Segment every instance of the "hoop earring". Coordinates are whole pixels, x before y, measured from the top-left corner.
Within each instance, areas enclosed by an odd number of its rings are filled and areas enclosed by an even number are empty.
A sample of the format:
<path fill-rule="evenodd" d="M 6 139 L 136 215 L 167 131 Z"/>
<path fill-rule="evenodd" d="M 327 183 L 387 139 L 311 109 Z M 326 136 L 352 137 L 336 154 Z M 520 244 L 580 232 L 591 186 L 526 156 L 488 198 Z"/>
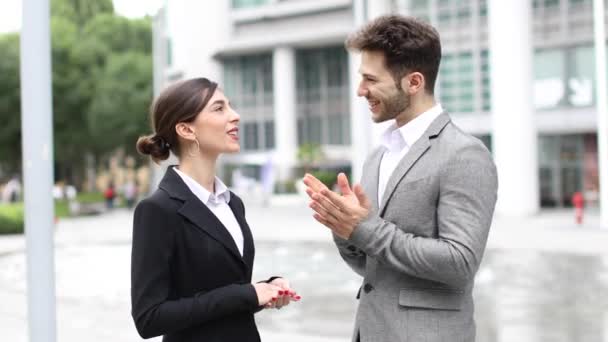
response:
<path fill-rule="evenodd" d="M 195 138 L 194 142 L 196 143 L 196 151 L 193 155 L 192 150 L 192 146 L 195 146 L 191 144 L 188 150 L 188 154 L 192 157 L 198 157 L 200 152 L 200 143 Z"/>

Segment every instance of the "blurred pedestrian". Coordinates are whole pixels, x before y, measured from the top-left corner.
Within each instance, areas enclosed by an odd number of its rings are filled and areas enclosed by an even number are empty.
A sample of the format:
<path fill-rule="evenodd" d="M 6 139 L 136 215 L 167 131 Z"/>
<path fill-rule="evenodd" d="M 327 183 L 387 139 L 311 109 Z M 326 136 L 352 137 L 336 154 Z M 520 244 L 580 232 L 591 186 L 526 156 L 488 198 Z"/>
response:
<path fill-rule="evenodd" d="M 123 193 L 125 198 L 127 208 L 131 209 L 133 207 L 138 195 L 138 186 L 135 180 L 128 180 L 124 185 Z"/>
<path fill-rule="evenodd" d="M 113 209 L 116 196 L 117 196 L 114 184 L 111 180 L 108 185 L 103 194 L 106 204 L 106 208 L 109 209 Z"/>
<path fill-rule="evenodd" d="M 13 176 L 5 185 L 2 192 L 2 201 L 6 203 L 15 203 L 19 201 L 21 197 L 21 184 L 19 180 L 18 176 Z"/>
<path fill-rule="evenodd" d="M 68 183 L 65 187 L 65 196 L 68 201 L 68 205 L 70 213 L 70 215 L 74 216 L 79 214 L 80 209 L 80 205 L 77 199 L 77 191 L 75 186 Z"/>
<path fill-rule="evenodd" d="M 575 209 L 575 220 L 578 225 L 582 224 L 583 222 L 584 207 L 585 201 L 583 194 L 579 191 L 573 193 L 571 201 L 573 206 Z"/>

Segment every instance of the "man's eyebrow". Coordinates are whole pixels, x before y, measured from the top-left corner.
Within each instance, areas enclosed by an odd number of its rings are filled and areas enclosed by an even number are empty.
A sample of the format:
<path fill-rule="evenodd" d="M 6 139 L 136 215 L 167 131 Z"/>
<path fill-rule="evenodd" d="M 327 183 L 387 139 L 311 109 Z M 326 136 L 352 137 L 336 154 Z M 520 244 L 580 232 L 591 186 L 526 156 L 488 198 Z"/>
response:
<path fill-rule="evenodd" d="M 362 76 L 368 78 L 376 79 L 377 77 L 373 75 L 366 73 L 361 73 Z"/>

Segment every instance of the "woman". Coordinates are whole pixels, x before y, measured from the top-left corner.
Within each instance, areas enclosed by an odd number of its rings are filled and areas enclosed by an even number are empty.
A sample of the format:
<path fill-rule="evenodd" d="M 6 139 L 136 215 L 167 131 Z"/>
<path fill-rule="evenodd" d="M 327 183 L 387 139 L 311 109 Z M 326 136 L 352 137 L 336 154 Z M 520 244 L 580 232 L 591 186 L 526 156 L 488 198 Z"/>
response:
<path fill-rule="evenodd" d="M 285 279 L 273 277 L 266 281 L 252 284 L 251 279 L 254 254 L 253 239 L 245 218 L 245 210 L 241 199 L 227 189 L 220 179 L 215 176 L 215 167 L 218 156 L 223 153 L 234 153 L 240 150 L 238 130 L 239 117 L 216 84 L 204 78 L 196 78 L 179 83 L 165 90 L 155 101 L 152 111 L 154 134 L 138 139 L 137 148 L 140 153 L 150 156 L 156 162 L 167 159 L 171 151 L 178 157 L 180 165 L 169 167 L 156 192 L 137 205 L 134 216 L 132 260 L 132 315 L 139 334 L 145 338 L 164 335 L 163 341 L 222 341 L 260 341 L 253 314 L 263 308 L 279 308 L 298 298 Z"/>

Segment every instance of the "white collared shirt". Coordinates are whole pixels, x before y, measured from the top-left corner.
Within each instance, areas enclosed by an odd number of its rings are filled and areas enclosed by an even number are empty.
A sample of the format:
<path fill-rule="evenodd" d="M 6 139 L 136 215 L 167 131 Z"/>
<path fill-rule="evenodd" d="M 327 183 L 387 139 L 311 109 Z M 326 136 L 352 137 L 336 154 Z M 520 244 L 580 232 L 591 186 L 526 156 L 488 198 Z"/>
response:
<path fill-rule="evenodd" d="M 442 105 L 438 103 L 427 111 L 421 114 L 406 124 L 398 128 L 395 120 L 387 129 L 382 136 L 382 144 L 386 149 L 381 160 L 379 172 L 378 193 L 378 202 L 381 206 L 383 196 L 389 179 L 399 163 L 418 139 L 423 135 L 430 125 L 443 111 Z"/>
<path fill-rule="evenodd" d="M 244 238 L 239 224 L 231 209 L 228 204 L 230 200 L 230 193 L 226 185 L 217 177 L 215 177 L 215 194 L 211 193 L 196 181 L 176 167 L 174 169 L 188 187 L 199 200 L 209 208 L 211 212 L 215 215 L 228 231 L 232 237 L 242 257 L 243 254 Z"/>

